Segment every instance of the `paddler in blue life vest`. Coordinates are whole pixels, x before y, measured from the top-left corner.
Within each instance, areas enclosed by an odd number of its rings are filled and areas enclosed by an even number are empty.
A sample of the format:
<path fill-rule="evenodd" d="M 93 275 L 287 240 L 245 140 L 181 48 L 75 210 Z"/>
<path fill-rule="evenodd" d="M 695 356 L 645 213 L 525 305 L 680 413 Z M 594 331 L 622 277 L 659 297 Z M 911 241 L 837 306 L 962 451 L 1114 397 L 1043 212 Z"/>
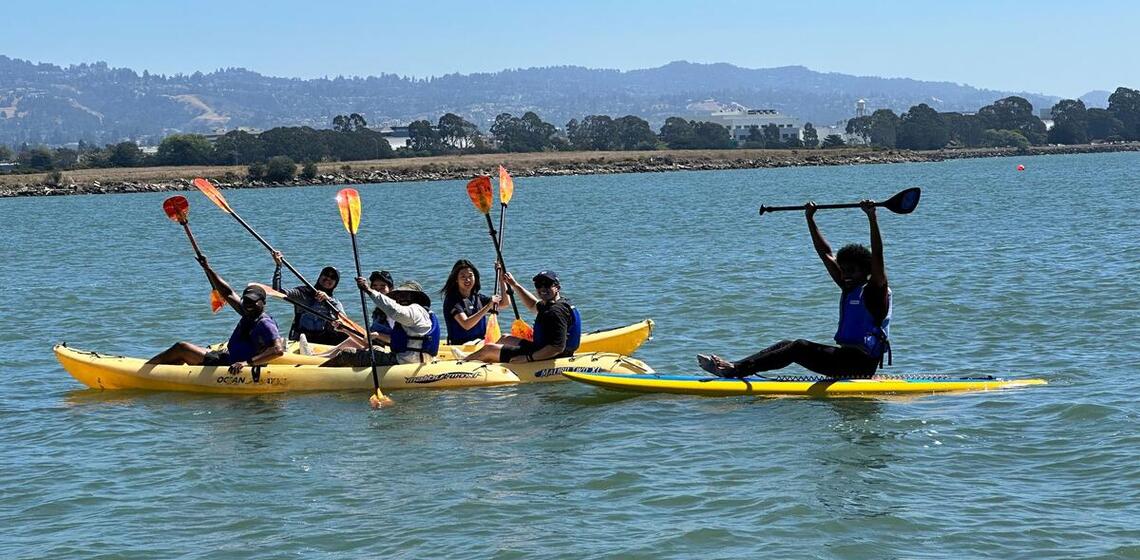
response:
<path fill-rule="evenodd" d="M 225 351 L 213 351 L 182 340 L 150 359 L 147 363 L 154 364 L 217 366 L 229 366 L 229 373 L 237 375 L 246 366 L 262 365 L 283 354 L 285 347 L 276 323 L 265 311 L 266 293 L 260 286 L 249 285 L 239 298 L 234 291 L 209 265 L 205 257 L 201 255 L 198 260 L 211 284 L 230 306 L 242 316 L 230 337 Z"/>
<path fill-rule="evenodd" d="M 502 337 L 498 343 L 487 344 L 465 359 L 489 362 L 516 363 L 537 361 L 572 356 L 579 346 L 581 337 L 581 320 L 578 310 L 566 299 L 562 297 L 559 279 L 555 272 L 546 270 L 538 273 L 532 279 L 535 289 L 535 295 L 528 291 L 508 272 L 504 272 L 503 277 L 527 308 L 536 313 L 533 341 L 524 340 L 511 336 Z"/>
<path fill-rule="evenodd" d="M 871 249 L 859 244 L 847 244 L 835 255 L 814 221 L 816 205 L 808 201 L 805 211 L 810 234 L 815 248 L 829 274 L 841 290 L 839 322 L 833 345 L 803 340 L 783 340 L 753 355 L 736 362 L 729 362 L 715 355 L 698 355 L 698 363 L 702 369 L 720 377 L 738 378 L 761 372 L 779 369 L 795 363 L 813 372 L 834 377 L 868 378 L 882 365 L 884 352 L 890 357 L 888 334 L 892 308 L 892 297 L 885 270 L 882 241 L 873 201 L 863 200 L 859 205 L 869 218 Z"/>
<path fill-rule="evenodd" d="M 430 311 L 430 298 L 416 281 L 406 281 L 386 295 L 372 288 L 364 277 L 357 277 L 356 282 L 359 288 L 372 298 L 375 305 L 394 321 L 389 352 L 383 347 L 371 346 L 376 365 L 386 366 L 411 363 L 423 363 L 431 361 L 438 353 L 440 341 L 440 326 L 435 314 Z M 373 363 L 364 348 L 345 348 L 335 352 L 322 366 L 341 367 L 366 367 Z"/>
<path fill-rule="evenodd" d="M 339 282 L 340 276 L 336 268 L 327 266 L 321 270 L 313 289 L 306 286 L 299 286 L 286 291 L 281 288 L 282 276 L 281 272 L 282 258 L 279 250 L 272 253 L 276 266 L 272 280 L 272 287 L 276 290 L 284 293 L 288 298 L 296 300 L 312 308 L 328 310 L 329 314 L 344 313 L 343 304 L 333 297 L 333 293 Z M 288 336 L 288 340 L 299 340 L 302 334 L 309 343 L 335 345 L 345 341 L 347 335 L 335 329 L 334 324 L 317 315 L 310 312 L 299 306 L 294 306 L 294 317 Z"/>
<path fill-rule="evenodd" d="M 505 307 L 510 304 L 499 295 L 488 296 L 480 293 L 481 287 L 479 270 L 467 259 L 460 259 L 455 262 L 441 293 L 444 297 L 443 309 L 447 333 L 448 344 L 461 345 L 468 342 L 482 340 L 486 334 L 488 314 Z M 501 279 L 500 284 L 506 285 Z"/>
<path fill-rule="evenodd" d="M 396 323 L 377 305 L 373 310 L 368 330 L 373 344 L 389 345 L 391 339 L 391 334 Z M 385 270 L 372 271 L 369 277 L 369 286 L 372 290 L 385 295 L 389 294 L 394 287 L 394 282 L 390 273 Z"/>

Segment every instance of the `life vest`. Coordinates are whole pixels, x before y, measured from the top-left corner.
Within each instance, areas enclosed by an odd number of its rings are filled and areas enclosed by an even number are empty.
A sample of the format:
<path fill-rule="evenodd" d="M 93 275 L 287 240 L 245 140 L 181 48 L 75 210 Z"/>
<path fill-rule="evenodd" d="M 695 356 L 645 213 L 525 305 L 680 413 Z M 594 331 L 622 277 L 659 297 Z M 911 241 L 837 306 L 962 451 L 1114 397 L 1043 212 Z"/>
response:
<path fill-rule="evenodd" d="M 330 323 L 321 317 L 295 305 L 295 313 L 289 336 L 290 340 L 297 340 L 301 334 L 305 334 L 307 339 L 311 342 L 327 343 L 316 339 L 324 339 L 330 337 L 338 339 L 334 344 L 344 340 L 347 336 L 333 331 Z M 316 299 L 315 292 L 303 286 L 300 290 L 304 299 L 302 303 L 315 309 L 327 310 L 329 314 L 335 314 L 341 307 L 339 303 L 335 298 L 329 297 L 326 304 Z"/>
<path fill-rule="evenodd" d="M 449 344 L 461 344 L 474 340 L 480 340 L 486 335 L 487 317 L 485 316 L 470 329 L 464 329 L 452 313 L 455 303 L 463 303 L 464 313 L 470 316 L 476 314 L 481 307 L 479 304 L 482 300 L 477 294 L 457 300 L 445 299 L 445 323 L 447 327 Z"/>
<path fill-rule="evenodd" d="M 248 322 L 243 318 L 234 329 L 227 343 L 227 351 L 232 361 L 247 361 L 262 352 L 274 340 L 257 340 L 254 336 L 255 331 L 264 330 L 268 334 L 277 332 L 277 326 L 275 322 L 268 314 L 262 313 L 257 319 Z"/>
<path fill-rule="evenodd" d="M 569 306 L 571 313 L 571 323 L 568 328 L 566 340 L 566 344 L 561 355 L 570 356 L 580 347 L 581 333 L 581 322 L 580 315 L 577 309 L 568 302 L 559 300 L 552 305 L 563 304 Z M 533 329 L 534 333 L 533 340 L 535 348 L 542 348 L 550 345 L 546 335 L 540 323 L 536 320 Z"/>
<path fill-rule="evenodd" d="M 880 322 L 873 316 L 866 306 L 863 297 L 866 283 L 841 294 L 839 321 L 834 340 L 841 345 L 858 347 L 871 357 L 880 359 L 880 366 L 884 352 L 888 355 L 888 363 L 892 363 L 894 357 L 890 355 L 889 326 L 893 306 L 891 290 L 887 289 L 887 309 L 885 318 Z"/>
<path fill-rule="evenodd" d="M 398 354 L 409 351 L 415 351 L 435 357 L 438 353 L 440 342 L 440 327 L 437 317 L 433 312 L 428 311 L 431 322 L 431 330 L 424 335 L 410 335 L 401 324 L 397 322 L 392 330 L 390 347 L 393 353 Z M 418 347 L 412 347 L 409 343 L 413 340 L 419 341 Z"/>
<path fill-rule="evenodd" d="M 372 321 L 369 327 L 369 331 L 385 335 L 391 335 L 393 331 L 393 326 L 390 324 L 386 314 L 383 310 L 377 307 L 373 310 L 372 317 Z"/>

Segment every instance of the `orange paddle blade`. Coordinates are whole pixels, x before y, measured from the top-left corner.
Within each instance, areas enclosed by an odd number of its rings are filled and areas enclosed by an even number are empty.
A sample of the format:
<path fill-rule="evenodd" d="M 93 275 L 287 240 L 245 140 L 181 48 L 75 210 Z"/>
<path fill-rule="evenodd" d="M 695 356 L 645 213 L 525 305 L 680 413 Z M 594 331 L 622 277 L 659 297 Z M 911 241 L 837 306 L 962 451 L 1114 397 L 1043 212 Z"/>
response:
<path fill-rule="evenodd" d="M 356 233 L 360 223 L 361 211 L 361 203 L 359 195 L 355 189 L 345 188 L 338 192 L 336 198 L 341 217 L 347 231 L 352 234 Z"/>
<path fill-rule="evenodd" d="M 524 340 L 533 341 L 534 334 L 533 329 L 530 325 L 520 319 L 513 320 L 511 327 L 511 335 Z"/>
<path fill-rule="evenodd" d="M 467 183 L 467 190 L 469 197 L 476 208 L 485 214 L 489 214 L 491 208 L 493 203 L 493 191 L 490 176 L 478 176 Z"/>
<path fill-rule="evenodd" d="M 232 211 L 226 200 L 212 183 L 203 178 L 195 178 L 191 183 L 225 212 L 232 213 Z"/>
<path fill-rule="evenodd" d="M 497 314 L 490 314 L 488 319 L 484 341 L 486 343 L 495 343 L 500 339 L 502 335 L 500 326 L 498 320 Z"/>
<path fill-rule="evenodd" d="M 499 167 L 499 188 L 500 202 L 503 206 L 507 206 L 513 195 L 514 189 L 513 180 L 506 169 L 506 168 L 501 165 Z"/>
<path fill-rule="evenodd" d="M 163 206 L 164 211 L 170 219 L 180 224 L 186 223 L 188 214 L 189 207 L 188 200 L 183 196 L 178 195 L 168 198 L 164 201 Z"/>
<path fill-rule="evenodd" d="M 226 304 L 225 300 L 217 290 L 212 290 L 210 295 L 210 299 L 211 309 L 213 313 L 219 312 Z"/>

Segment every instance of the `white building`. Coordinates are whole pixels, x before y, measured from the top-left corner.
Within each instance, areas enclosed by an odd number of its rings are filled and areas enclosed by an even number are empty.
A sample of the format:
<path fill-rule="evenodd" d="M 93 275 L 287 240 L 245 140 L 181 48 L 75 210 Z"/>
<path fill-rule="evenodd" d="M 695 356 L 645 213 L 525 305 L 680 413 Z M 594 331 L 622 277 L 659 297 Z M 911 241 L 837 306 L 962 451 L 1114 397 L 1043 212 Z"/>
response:
<path fill-rule="evenodd" d="M 761 129 L 768 125 L 775 125 L 779 129 L 781 142 L 793 138 L 803 140 L 802 127 L 799 118 L 781 114 L 777 110 L 767 109 L 748 109 L 746 110 L 729 110 L 712 112 L 707 120 L 724 126 L 729 132 L 733 140 L 742 143 L 747 140 L 753 127 Z"/>

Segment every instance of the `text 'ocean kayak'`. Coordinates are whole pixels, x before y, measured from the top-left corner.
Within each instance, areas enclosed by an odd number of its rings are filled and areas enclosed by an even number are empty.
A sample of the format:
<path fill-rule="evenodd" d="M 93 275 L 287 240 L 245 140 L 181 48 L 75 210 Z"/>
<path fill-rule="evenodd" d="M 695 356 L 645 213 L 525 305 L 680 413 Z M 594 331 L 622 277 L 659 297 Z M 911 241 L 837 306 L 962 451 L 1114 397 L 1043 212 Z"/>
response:
<path fill-rule="evenodd" d="M 886 394 L 927 394 L 947 392 L 986 391 L 1047 384 L 1043 379 L 1003 379 L 986 376 L 966 377 L 915 374 L 897 375 L 878 375 L 870 379 L 834 379 L 815 375 L 791 376 L 749 377 L 742 379 L 728 379 L 706 376 L 680 375 L 628 375 L 617 373 L 591 373 L 565 372 L 565 377 L 582 383 L 619 391 L 657 393 L 667 393 L 709 396 L 760 395 L 793 395 L 823 397 L 830 396 L 852 396 Z"/>

